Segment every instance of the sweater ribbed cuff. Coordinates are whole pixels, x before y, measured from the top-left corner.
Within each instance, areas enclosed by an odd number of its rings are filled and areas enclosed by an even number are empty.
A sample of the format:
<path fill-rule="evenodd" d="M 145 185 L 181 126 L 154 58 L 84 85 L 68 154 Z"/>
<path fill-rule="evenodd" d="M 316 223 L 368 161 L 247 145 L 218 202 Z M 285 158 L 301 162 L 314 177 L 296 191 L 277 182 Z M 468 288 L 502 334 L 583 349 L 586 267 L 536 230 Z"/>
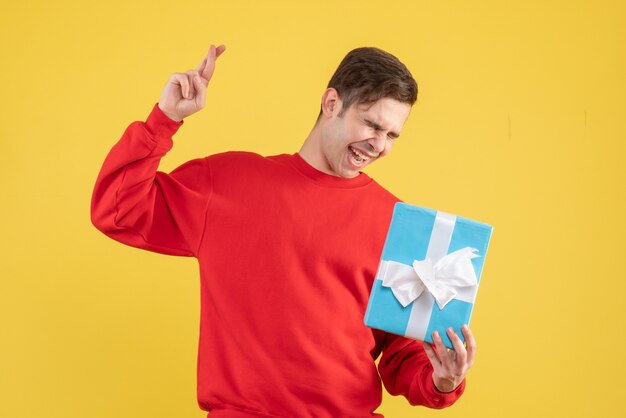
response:
<path fill-rule="evenodd" d="M 184 123 L 184 121 L 177 122 L 171 119 L 161 111 L 157 102 L 145 122 L 146 128 L 157 144 L 157 147 L 168 151 L 172 146 L 172 137 Z"/>
<path fill-rule="evenodd" d="M 411 392 L 417 390 L 421 390 L 423 397 L 429 401 L 424 405 L 426 406 L 437 409 L 445 408 L 455 403 L 465 390 L 466 380 L 465 378 L 452 392 L 442 392 L 438 390 L 434 384 L 431 373 L 425 373 L 420 376 L 419 374 L 415 376 L 415 380 L 411 386 Z M 410 394 L 409 400 L 415 395 Z M 421 383 L 419 380 L 421 376 Z"/>

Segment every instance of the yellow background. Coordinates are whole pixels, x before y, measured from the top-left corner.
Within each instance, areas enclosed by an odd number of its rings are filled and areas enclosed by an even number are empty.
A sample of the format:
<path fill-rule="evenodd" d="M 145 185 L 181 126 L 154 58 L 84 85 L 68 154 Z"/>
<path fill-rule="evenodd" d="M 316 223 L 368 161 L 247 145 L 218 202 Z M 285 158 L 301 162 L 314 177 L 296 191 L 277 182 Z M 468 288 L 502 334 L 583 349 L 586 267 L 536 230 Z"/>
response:
<path fill-rule="evenodd" d="M 161 168 L 168 171 L 188 159 L 234 148 L 268 154 L 296 151 L 314 123 L 324 87 L 343 55 L 355 46 L 374 45 L 394 53 L 409 66 L 420 86 L 419 99 L 392 154 L 368 172 L 403 200 L 493 224 L 495 229 L 472 322 L 479 349 L 465 395 L 451 408 L 438 412 L 409 406 L 404 399 L 386 396 L 380 411 L 391 417 L 608 417 L 624 413 L 626 285 L 625 273 L 626 40 L 625 9 L 621 1 L 312 1 L 307 3 L 270 1 L 40 1 L 3 2 L 0 15 L 1 67 L 0 156 L 1 216 L 0 311 L 0 418 L 203 417 L 195 402 L 195 370 L 199 309 L 197 265 L 193 259 L 160 256 L 118 244 L 93 229 L 89 219 L 90 193 L 103 158 L 131 121 L 145 119 L 171 73 L 195 67 L 212 42 L 228 45 L 211 83 L 206 110 L 188 119 Z"/>

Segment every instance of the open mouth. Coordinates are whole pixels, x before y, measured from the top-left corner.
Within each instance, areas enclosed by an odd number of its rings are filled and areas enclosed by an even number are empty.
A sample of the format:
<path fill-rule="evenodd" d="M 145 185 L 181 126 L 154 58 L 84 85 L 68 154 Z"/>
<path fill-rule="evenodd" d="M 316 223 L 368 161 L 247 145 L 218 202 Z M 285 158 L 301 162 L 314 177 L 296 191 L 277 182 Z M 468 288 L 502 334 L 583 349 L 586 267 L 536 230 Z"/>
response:
<path fill-rule="evenodd" d="M 360 163 L 365 162 L 370 158 L 366 156 L 360 152 L 356 149 L 351 146 L 348 146 L 348 148 L 353 156 L 356 162 Z"/>

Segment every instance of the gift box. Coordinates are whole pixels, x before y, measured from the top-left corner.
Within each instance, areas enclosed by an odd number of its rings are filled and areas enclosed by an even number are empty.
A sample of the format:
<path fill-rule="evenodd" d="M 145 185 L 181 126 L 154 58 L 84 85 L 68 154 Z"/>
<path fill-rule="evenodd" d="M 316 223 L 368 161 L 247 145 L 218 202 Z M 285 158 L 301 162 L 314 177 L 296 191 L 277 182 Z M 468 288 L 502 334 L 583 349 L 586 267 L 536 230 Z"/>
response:
<path fill-rule="evenodd" d="M 447 348 L 453 348 L 445 330 L 451 326 L 464 342 L 464 337 L 461 331 L 462 324 L 469 324 L 492 231 L 492 226 L 453 215 L 404 203 L 396 203 L 381 257 L 379 268 L 373 284 L 364 320 L 368 327 L 379 329 L 411 338 L 432 343 L 432 332 L 437 330 Z"/>

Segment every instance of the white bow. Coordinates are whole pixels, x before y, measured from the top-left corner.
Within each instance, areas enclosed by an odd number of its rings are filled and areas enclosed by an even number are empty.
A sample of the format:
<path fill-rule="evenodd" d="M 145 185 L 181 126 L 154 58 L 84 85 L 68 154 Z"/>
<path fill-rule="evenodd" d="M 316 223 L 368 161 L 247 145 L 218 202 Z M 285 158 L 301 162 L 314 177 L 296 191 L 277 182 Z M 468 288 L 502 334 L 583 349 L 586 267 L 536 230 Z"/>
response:
<path fill-rule="evenodd" d="M 398 301 L 405 307 L 411 303 L 423 293 L 424 289 L 428 289 L 435 299 L 440 309 L 444 308 L 446 304 L 456 296 L 459 288 L 477 286 L 477 279 L 471 259 L 478 257 L 477 249 L 465 247 L 441 258 L 433 265 L 430 258 L 422 261 L 414 260 L 412 269 L 406 265 L 389 260 L 382 279 L 384 287 L 389 287 Z"/>

